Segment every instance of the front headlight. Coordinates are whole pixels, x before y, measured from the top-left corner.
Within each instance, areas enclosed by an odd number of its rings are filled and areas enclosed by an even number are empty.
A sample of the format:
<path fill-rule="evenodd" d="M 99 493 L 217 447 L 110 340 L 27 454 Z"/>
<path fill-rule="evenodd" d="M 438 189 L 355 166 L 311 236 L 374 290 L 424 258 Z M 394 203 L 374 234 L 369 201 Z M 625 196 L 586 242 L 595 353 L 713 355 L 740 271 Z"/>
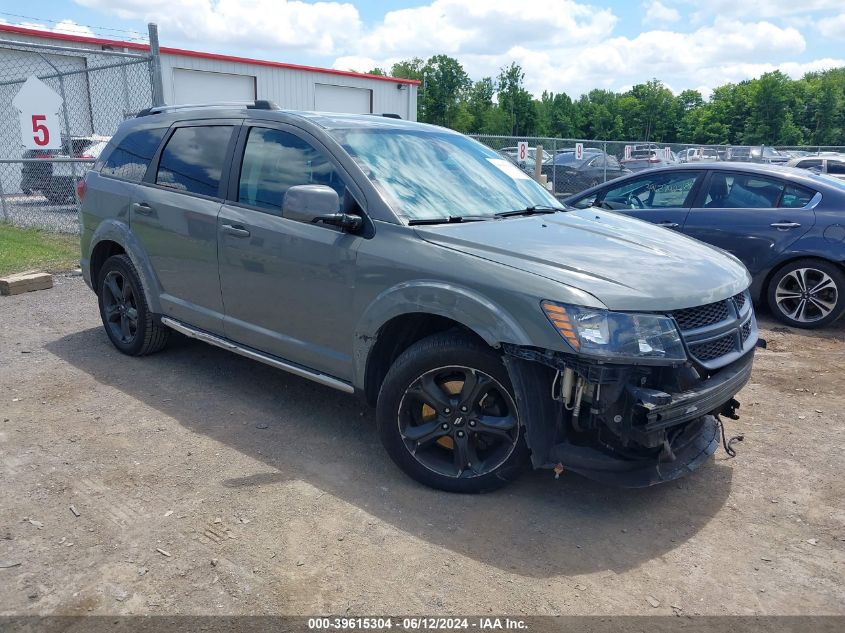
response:
<path fill-rule="evenodd" d="M 544 312 L 554 327 L 575 351 L 585 355 L 602 357 L 608 360 L 618 361 L 627 360 L 633 361 L 652 360 L 681 362 L 686 360 L 686 354 L 678 331 L 672 319 L 661 315 L 619 312 L 543 301 L 541 305 Z"/>

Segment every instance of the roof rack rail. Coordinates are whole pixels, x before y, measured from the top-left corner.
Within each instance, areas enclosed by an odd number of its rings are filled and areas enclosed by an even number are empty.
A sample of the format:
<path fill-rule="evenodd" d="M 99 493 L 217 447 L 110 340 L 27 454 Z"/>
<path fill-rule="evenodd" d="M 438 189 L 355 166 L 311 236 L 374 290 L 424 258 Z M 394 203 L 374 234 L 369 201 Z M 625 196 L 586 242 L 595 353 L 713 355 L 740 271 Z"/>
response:
<path fill-rule="evenodd" d="M 228 107 L 237 108 L 244 107 L 248 109 L 271 110 L 278 110 L 282 109 L 274 102 L 269 100 L 256 100 L 252 101 L 236 101 L 214 102 L 191 104 L 182 104 L 155 106 L 139 111 L 135 118 L 149 115 L 174 111 L 185 109 L 193 109 L 219 107 Z"/>
<path fill-rule="evenodd" d="M 402 117 L 398 114 L 394 113 L 369 113 L 370 115 L 375 116 L 386 117 L 384 118 L 400 119 L 401 121 Z"/>

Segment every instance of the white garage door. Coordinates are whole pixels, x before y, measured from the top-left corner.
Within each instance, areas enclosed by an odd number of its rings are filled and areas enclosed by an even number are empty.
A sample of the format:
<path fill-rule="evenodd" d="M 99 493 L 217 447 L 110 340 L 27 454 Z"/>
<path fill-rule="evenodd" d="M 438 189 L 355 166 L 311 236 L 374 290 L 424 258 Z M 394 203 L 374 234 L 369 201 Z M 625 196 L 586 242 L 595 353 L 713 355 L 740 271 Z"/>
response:
<path fill-rule="evenodd" d="M 314 107 L 315 111 L 353 113 L 358 114 L 371 113 L 372 91 L 368 89 L 355 88 L 325 84 L 315 84 L 315 102 Z"/>
<path fill-rule="evenodd" d="M 173 92 L 175 104 L 183 104 L 228 101 L 250 101 L 256 99 L 256 85 L 254 76 L 173 68 Z"/>

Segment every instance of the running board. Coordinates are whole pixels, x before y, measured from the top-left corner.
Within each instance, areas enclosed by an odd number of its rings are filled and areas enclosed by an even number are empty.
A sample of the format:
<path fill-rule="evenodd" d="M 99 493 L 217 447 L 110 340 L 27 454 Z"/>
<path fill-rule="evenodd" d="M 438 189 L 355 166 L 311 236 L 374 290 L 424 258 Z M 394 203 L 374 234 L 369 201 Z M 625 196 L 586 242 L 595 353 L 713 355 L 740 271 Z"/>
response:
<path fill-rule="evenodd" d="M 354 392 L 354 388 L 348 383 L 335 378 L 288 362 L 258 351 L 237 344 L 229 340 L 192 327 L 168 317 L 161 317 L 161 323 L 184 335 L 210 344 L 296 375 L 350 394 Z"/>

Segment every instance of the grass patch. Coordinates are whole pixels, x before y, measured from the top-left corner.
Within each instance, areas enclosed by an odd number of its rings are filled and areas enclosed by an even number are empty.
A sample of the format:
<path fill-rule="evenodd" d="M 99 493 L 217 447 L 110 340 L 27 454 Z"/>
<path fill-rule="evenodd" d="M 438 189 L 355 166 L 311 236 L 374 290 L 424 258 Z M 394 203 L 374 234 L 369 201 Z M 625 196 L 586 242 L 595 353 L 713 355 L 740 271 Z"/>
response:
<path fill-rule="evenodd" d="M 80 256 L 80 240 L 78 235 L 58 234 L 32 229 L 23 229 L 0 222 L 0 276 L 30 270 L 65 270 L 78 267 Z"/>

